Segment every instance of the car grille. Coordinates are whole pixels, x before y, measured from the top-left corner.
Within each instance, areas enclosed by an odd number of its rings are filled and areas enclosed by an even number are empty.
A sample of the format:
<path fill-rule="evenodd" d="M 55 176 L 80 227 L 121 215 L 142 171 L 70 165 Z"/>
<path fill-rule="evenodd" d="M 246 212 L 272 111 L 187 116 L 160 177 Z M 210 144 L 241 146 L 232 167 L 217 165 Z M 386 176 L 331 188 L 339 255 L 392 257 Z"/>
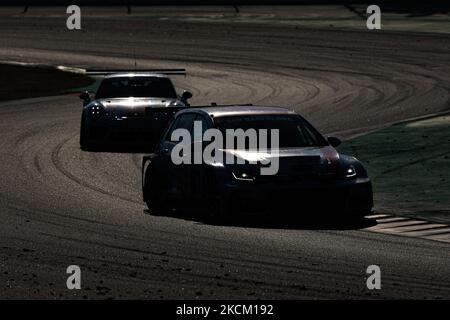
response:
<path fill-rule="evenodd" d="M 260 183 L 280 181 L 281 182 L 285 181 L 286 182 L 303 180 L 308 179 L 318 178 L 321 171 L 320 156 L 303 156 L 301 157 L 285 157 L 287 158 L 280 157 L 279 170 L 276 175 L 262 175 L 257 177 L 255 181 Z"/>

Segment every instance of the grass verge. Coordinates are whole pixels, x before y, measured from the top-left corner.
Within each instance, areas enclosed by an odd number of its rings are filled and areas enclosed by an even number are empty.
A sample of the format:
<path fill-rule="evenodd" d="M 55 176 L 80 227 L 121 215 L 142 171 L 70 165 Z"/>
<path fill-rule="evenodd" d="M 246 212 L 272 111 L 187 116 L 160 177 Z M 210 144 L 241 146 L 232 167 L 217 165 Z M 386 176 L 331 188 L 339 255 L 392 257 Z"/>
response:
<path fill-rule="evenodd" d="M 440 223 L 450 223 L 450 115 L 445 115 L 399 123 L 378 131 L 352 139 L 344 143 L 340 151 L 347 154 L 353 155 L 366 164 L 373 182 L 376 211 L 419 218 Z"/>

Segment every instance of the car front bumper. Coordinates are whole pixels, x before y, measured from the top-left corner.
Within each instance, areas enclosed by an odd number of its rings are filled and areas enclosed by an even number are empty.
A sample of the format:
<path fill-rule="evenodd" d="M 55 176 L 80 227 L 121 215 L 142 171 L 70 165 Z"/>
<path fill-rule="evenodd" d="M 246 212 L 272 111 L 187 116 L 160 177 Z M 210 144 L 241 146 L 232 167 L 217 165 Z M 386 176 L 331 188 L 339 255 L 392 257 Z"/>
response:
<path fill-rule="evenodd" d="M 144 117 L 139 118 L 134 118 L 118 119 L 110 118 L 94 120 L 88 123 L 89 133 L 89 138 L 90 142 L 119 144 L 124 143 L 128 144 L 137 143 L 141 144 L 144 143 L 153 143 L 158 139 L 159 139 L 162 132 L 167 124 L 167 121 L 157 121 Z"/>
<path fill-rule="evenodd" d="M 229 182 L 222 187 L 221 193 L 225 200 L 230 210 L 234 212 L 238 211 L 250 214 L 255 214 L 271 212 L 277 214 L 308 216 L 322 215 L 333 216 L 339 216 L 342 214 L 349 216 L 364 216 L 371 212 L 373 205 L 373 198 L 371 181 L 368 177 L 362 179 L 340 180 L 326 181 L 315 181 L 292 183 L 268 183 L 260 184 L 250 181 Z"/>

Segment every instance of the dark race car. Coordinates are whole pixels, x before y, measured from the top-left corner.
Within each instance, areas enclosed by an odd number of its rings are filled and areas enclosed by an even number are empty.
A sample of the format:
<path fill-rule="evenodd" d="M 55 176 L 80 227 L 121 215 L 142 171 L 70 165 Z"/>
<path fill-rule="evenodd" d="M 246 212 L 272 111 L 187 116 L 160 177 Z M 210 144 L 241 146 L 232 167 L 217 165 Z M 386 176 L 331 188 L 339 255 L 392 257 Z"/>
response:
<path fill-rule="evenodd" d="M 87 74 L 104 76 L 93 99 L 88 92 L 81 93 L 80 97 L 84 102 L 80 130 L 80 149 L 88 150 L 96 147 L 110 144 L 143 145 L 151 145 L 159 139 L 160 135 L 169 121 L 177 111 L 188 106 L 187 100 L 192 97 L 191 93 L 185 90 L 179 98 L 169 77 L 161 71 L 156 72 L 112 72 L 111 74 L 103 72 L 92 72 Z M 185 74 L 185 72 L 174 71 L 168 74 Z"/>
<path fill-rule="evenodd" d="M 154 153 L 144 157 L 142 165 L 143 198 L 151 212 L 164 211 L 171 208 L 181 208 L 192 207 L 200 209 L 207 215 L 222 218 L 238 213 L 249 214 L 273 213 L 280 214 L 293 214 L 299 217 L 314 216 L 321 214 L 337 217 L 361 217 L 371 212 L 373 206 L 371 181 L 362 163 L 353 157 L 341 154 L 335 149 L 340 143 L 340 139 L 333 137 L 325 138 L 308 122 L 295 112 L 282 108 L 247 106 L 217 106 L 193 108 L 181 111 L 176 114 L 157 145 Z M 202 129 L 215 128 L 224 133 L 228 129 L 279 129 L 278 164 L 279 168 L 276 174 L 268 175 L 261 174 L 261 168 L 268 164 L 249 162 L 269 156 L 267 151 L 240 149 L 223 149 L 219 151 L 234 158 L 234 163 L 206 162 L 199 164 L 174 164 L 172 152 L 179 142 L 172 140 L 172 134 L 176 129 L 183 128 L 192 131 L 194 121 L 200 121 L 203 125 Z M 207 146 L 204 141 L 193 140 L 192 145 L 200 144 L 203 151 Z M 245 159 L 245 163 L 237 164 L 238 158 Z"/>

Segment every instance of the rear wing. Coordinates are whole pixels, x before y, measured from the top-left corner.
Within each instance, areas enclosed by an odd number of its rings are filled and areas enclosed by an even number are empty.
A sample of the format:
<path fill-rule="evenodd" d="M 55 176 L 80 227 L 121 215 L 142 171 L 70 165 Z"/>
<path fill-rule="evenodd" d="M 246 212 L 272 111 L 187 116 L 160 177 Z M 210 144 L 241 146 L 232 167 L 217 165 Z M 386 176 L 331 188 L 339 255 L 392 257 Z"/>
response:
<path fill-rule="evenodd" d="M 105 76 L 113 74 L 126 73 L 149 73 L 169 75 L 182 75 L 186 76 L 186 69 L 86 69 L 85 73 L 88 75 L 95 76 Z"/>

